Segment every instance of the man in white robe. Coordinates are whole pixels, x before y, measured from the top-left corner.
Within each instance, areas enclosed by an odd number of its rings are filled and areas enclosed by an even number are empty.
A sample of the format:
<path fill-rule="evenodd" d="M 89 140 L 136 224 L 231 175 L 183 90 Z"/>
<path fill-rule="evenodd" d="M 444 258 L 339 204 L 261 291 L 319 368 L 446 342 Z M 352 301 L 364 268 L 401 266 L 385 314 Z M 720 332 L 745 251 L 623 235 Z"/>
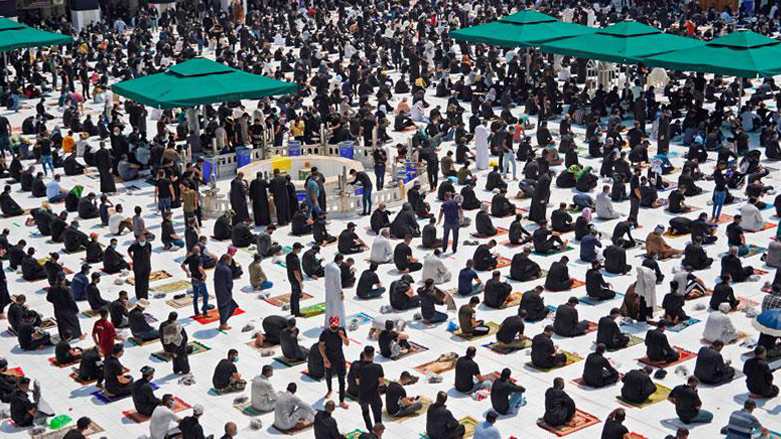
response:
<path fill-rule="evenodd" d="M 710 343 L 719 340 L 726 344 L 728 344 L 738 339 L 738 332 L 732 323 L 728 314 L 732 311 L 730 303 L 724 302 L 719 305 L 719 311 L 710 313 L 707 320 L 703 333 L 703 338 Z"/>
<path fill-rule="evenodd" d="M 652 318 L 654 312 L 657 307 L 656 290 L 656 275 L 653 270 L 644 266 L 636 266 L 637 276 L 635 287 L 636 293 L 640 296 L 641 300 L 640 311 L 642 317 L 643 313 L 643 305 L 646 307 L 646 319 Z"/>
<path fill-rule="evenodd" d="M 329 326 L 328 320 L 330 316 L 338 316 L 341 322 L 346 322 L 344 304 L 344 294 L 342 288 L 340 263 L 341 264 L 344 256 L 337 253 L 333 262 L 328 264 L 324 267 L 325 281 L 325 303 L 326 307 L 324 324 L 325 328 Z"/>
<path fill-rule="evenodd" d="M 476 166 L 478 170 L 483 170 L 489 168 L 489 147 L 488 143 L 489 131 L 483 124 L 476 126 L 475 133 Z"/>
<path fill-rule="evenodd" d="M 432 279 L 436 285 L 442 284 L 451 281 L 452 275 L 443 262 L 441 258 L 441 251 L 437 248 L 434 252 L 426 256 L 423 261 L 422 276 L 422 280 Z"/>

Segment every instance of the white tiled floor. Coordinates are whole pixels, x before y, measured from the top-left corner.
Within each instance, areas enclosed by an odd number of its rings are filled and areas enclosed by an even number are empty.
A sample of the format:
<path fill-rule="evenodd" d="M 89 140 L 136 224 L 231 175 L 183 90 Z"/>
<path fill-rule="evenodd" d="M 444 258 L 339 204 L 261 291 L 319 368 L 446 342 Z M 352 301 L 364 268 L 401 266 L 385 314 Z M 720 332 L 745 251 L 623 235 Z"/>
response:
<path fill-rule="evenodd" d="M 260 433 L 248 430 L 250 419 L 231 407 L 235 395 L 217 396 L 208 395 L 213 369 L 230 347 L 240 350 L 239 371 L 250 380 L 266 363 L 275 366 L 274 386 L 281 391 L 290 380 L 298 383 L 301 397 L 321 409 L 326 386 L 301 377 L 302 366 L 287 369 L 245 345 L 250 336 L 239 328 L 250 322 L 259 328 L 263 317 L 282 311 L 243 289 L 249 284 L 246 277 L 235 283 L 235 298 L 245 313 L 230 320 L 234 329 L 227 334 L 217 331 L 217 324 L 202 325 L 187 318 L 190 308 L 178 310 L 190 337 L 211 347 L 212 351 L 190 358 L 197 384 L 190 387 L 178 386 L 170 365 L 150 359 L 149 354 L 161 348 L 157 343 L 140 348 L 128 345 L 122 361 L 137 378 L 142 365 L 157 367 L 158 396 L 170 391 L 190 404 L 201 403 L 207 408 L 202 421 L 207 433 L 220 433 L 226 420 L 238 423 L 241 437 L 262 437 L 279 434 L 270 428 L 273 414 L 262 415 L 263 427 Z M 503 357 L 479 346 L 477 358 L 484 374 L 510 366 L 517 381 L 528 389 L 527 404 L 517 416 L 500 419 L 498 426 L 504 437 L 533 438 L 553 437 L 534 424 L 543 412 L 545 391 L 557 375 L 567 380 L 567 389 L 579 408 L 604 420 L 617 406 L 618 385 L 599 390 L 584 390 L 569 382 L 582 374 L 582 361 L 551 373 L 536 372 L 523 365 L 529 360 L 527 350 Z M 53 350 L 21 353 L 14 338 L 4 331 L 0 337 L 0 352 L 13 366 L 21 366 L 27 375 L 41 381 L 46 397 L 57 411 L 75 418 L 88 414 L 106 430 L 106 438 L 138 437 L 148 433 L 148 425 L 130 424 L 120 413 L 133 407 L 130 399 L 103 406 L 91 396 L 94 386 L 80 387 L 68 378 L 68 370 L 53 368 L 46 360 Z M 412 323 L 408 330 L 412 339 L 430 350 L 395 362 L 382 362 L 387 377 L 396 378 L 401 373 L 451 350 L 462 355 L 469 345 L 478 346 L 486 340 L 467 343 L 453 338 L 444 325 L 428 328 Z M 743 379 L 717 388 L 701 388 L 700 393 L 705 408 L 715 413 L 715 423 L 691 428 L 695 439 L 718 433 L 731 411 L 740 407 L 748 394 Z M 660 438 L 675 431 L 669 422 L 675 418 L 673 406 L 665 402 L 643 409 L 627 408 L 627 427 L 648 438 Z M 487 400 L 478 402 L 453 391 L 453 372 L 448 372 L 441 384 L 420 383 L 409 388 L 408 393 L 433 396 L 441 389 L 449 392 L 449 407 L 456 417 L 472 416 L 480 421 L 491 405 Z M 154 213 L 153 188 L 142 181 L 132 182 L 141 189 L 111 197 L 114 202 L 123 204 L 127 213 L 137 206 L 143 206 L 148 227 L 159 230 L 159 217 Z M 700 338 L 709 311 L 695 311 L 697 303 L 707 303 L 707 298 L 686 304 L 687 313 L 703 321 L 679 333 L 668 333 L 671 343 L 695 352 L 701 347 Z M 16 274 L 8 273 L 10 294 L 26 293 L 33 308 L 50 317 L 52 311 L 41 289 L 43 283 L 29 284 Z M 25 226 L 22 218 L 0 219 L 0 228 L 10 228 L 12 242 L 24 238 L 42 255 L 60 248 L 46 243 L 46 238 L 30 236 L 34 230 Z M 413 439 L 425 430 L 425 415 L 403 423 L 389 423 L 385 438 Z M 387 300 L 357 301 L 353 289 L 346 292 L 347 315 L 363 312 L 376 317 Z M 175 280 L 185 278 L 174 259 L 184 253 L 163 253 L 156 241 L 152 267 L 169 271 Z M 622 372 L 638 367 L 636 359 L 644 355 L 644 347 L 640 345 L 607 355 Z M 672 216 L 660 209 L 640 211 L 642 229 L 634 231 L 635 238 L 644 238 L 656 224 L 665 224 Z M 335 416 L 343 433 L 364 427 L 359 406 L 353 402 L 348 410 L 337 410 Z M 773 430 L 781 430 L 778 400 L 760 401 L 756 416 Z M 574 339 L 556 339 L 560 348 L 585 356 L 590 350 L 595 333 Z M 284 269 L 268 262 L 264 267 L 274 284 L 272 295 L 290 292 Z M 762 298 L 761 285 L 772 278 L 772 272 L 760 281 L 735 285 L 736 295 L 759 302 Z M 581 318 L 595 321 L 621 303 L 619 298 L 604 304 L 578 307 Z M 303 334 L 302 346 L 310 346 L 319 334 L 322 317 L 298 320 Z M 355 360 L 363 346 L 372 342 L 367 339 L 368 325 L 349 334 L 354 341 L 347 350 L 348 360 Z M 476 248 L 461 245 L 457 254 L 447 254 L 448 265 L 455 276 Z M 337 234 L 348 220 L 358 223 L 358 234 L 369 244 L 374 239 L 364 232 L 369 217 L 356 217 L 332 221 L 330 232 Z M 84 176 L 63 178 L 65 187 L 84 184 L 86 192 L 99 191 L 98 181 Z M 316 297 L 302 306 L 324 301 L 323 281 L 305 281 L 304 290 Z M 480 306 L 477 317 L 498 323 L 516 310 L 488 310 Z M 577 260 L 578 250 L 570 252 L 570 275 L 583 280 L 588 265 Z M 101 283 L 102 297 L 113 299 L 121 288 L 133 293 L 132 287 L 113 285 L 114 276 Z M 544 293 L 546 304 L 559 305 L 572 295 L 585 296 L 584 287 L 571 293 Z M 162 320 L 172 310 L 162 299 L 152 299 L 151 314 Z M 741 369 L 743 347 L 731 344 L 722 353 Z M 731 315 L 738 329 L 756 336 L 748 318 L 742 312 Z M 104 243 L 109 240 L 108 230 L 99 227 L 97 220 L 81 221 L 83 230 L 99 232 Z M 775 229 L 746 235 L 750 244 L 766 245 Z M 707 249 L 713 258 L 727 249 L 722 224 L 717 243 Z M 552 205 L 571 200 L 571 191 L 553 187 Z M 696 273 L 711 287 L 720 270 L 717 261 L 711 270 Z M 607 279 L 622 293 L 633 280 L 631 275 Z M 36 207 L 40 202 L 18 192 L 15 186 L 14 195 L 24 208 Z M 15 429 L 5 421 L 0 429 L 5 437 L 24 437 L 28 433 Z M 603 427 L 599 424 L 570 436 L 586 438 L 598 437 Z M 690 204 L 709 212 L 708 193 L 687 200 Z M 658 383 L 671 388 L 684 380 L 672 371 Z M 299 240 L 288 235 L 288 226 L 274 235 L 284 246 Z M 76 271 L 80 265 L 79 255 L 61 255 L 65 265 Z M 378 269 L 385 286 L 395 279 L 387 265 Z M 27 109 L 18 114 L 7 114 L 15 126 L 35 110 Z M 527 325 L 526 334 L 532 337 L 541 331 L 545 322 Z M 600 232 L 611 233 L 616 221 L 595 223 Z M 526 291 L 543 281 L 513 284 L 514 291 Z M 669 278 L 680 260 L 660 263 Z M 227 243 L 211 242 L 208 247 L 218 255 L 226 250 Z M 335 245 L 322 249 L 322 257 L 329 262 L 337 251 Z M 238 252 L 237 258 L 245 268 L 252 260 L 248 252 Z M 640 264 L 640 250 L 629 251 L 629 264 Z M 545 269 L 558 257 L 534 257 Z M 672 246 L 683 249 L 687 238 L 667 239 Z M 490 200 L 491 194 L 482 190 L 483 180 L 476 191 L 481 199 Z M 515 251 L 501 245 L 495 250 L 509 258 Z M 743 262 L 763 269 L 758 255 Z M 493 219 L 496 226 L 509 227 L 511 219 Z M 627 214 L 630 206 L 626 202 L 615 205 L 618 211 Z M 366 267 L 363 255 L 356 256 L 359 273 Z M 82 317 L 82 328 L 89 332 L 93 320 Z M 436 213 L 439 204 L 431 194 L 426 198 Z M 430 104 L 445 106 L 444 100 L 426 96 Z M 736 214 L 739 204 L 725 207 L 725 214 Z M 581 157 L 581 162 L 597 167 L 599 161 Z M 643 334 L 643 328 L 624 327 L 626 332 Z M 206 221 L 204 234 L 210 235 L 214 221 Z M 175 214 L 178 229 L 182 231 L 181 211 Z M 416 257 L 422 259 L 426 254 L 412 245 Z M 660 301 L 667 289 L 666 284 L 657 289 Z M 123 250 L 130 242 L 129 236 L 119 240 Z M 701 186 L 710 192 L 714 184 L 702 181 Z M 583 127 L 577 127 L 579 146 L 582 142 Z M 772 172 L 770 181 L 781 179 L 778 171 Z M 672 157 L 673 164 L 681 166 L 681 157 Z M 414 313 L 409 311 L 402 316 L 410 322 Z M 228 181 L 221 181 L 219 186 L 227 192 Z M 407 135 L 393 134 L 395 140 L 406 139 Z M 681 154 L 686 150 L 675 146 L 671 150 Z M 443 150 L 452 149 L 453 143 L 444 143 Z M 708 173 L 714 164 L 710 162 L 703 167 Z M 694 360 L 684 364 L 692 372 Z M 527 207 L 529 200 L 522 200 L 518 206 Z M 298 437 L 313 437 L 311 431 Z M 84 341 L 78 345 L 87 346 L 92 342 Z M 455 280 L 445 286 L 455 287 Z"/>

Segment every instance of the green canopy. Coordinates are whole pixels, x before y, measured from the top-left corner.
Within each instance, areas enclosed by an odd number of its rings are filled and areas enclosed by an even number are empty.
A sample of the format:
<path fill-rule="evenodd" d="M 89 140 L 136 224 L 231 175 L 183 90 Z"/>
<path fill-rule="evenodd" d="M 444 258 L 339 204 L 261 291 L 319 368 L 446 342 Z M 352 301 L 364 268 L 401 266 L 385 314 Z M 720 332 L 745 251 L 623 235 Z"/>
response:
<path fill-rule="evenodd" d="M 650 66 L 685 71 L 693 71 L 748 78 L 767 77 L 781 74 L 781 42 L 750 31 L 738 31 L 712 40 L 701 47 L 680 50 L 650 57 L 643 61 Z"/>
<path fill-rule="evenodd" d="M 71 36 L 39 30 L 14 21 L 6 18 L 0 18 L 0 52 L 29 48 L 56 45 L 61 45 L 70 43 L 74 40 Z"/>
<path fill-rule="evenodd" d="M 597 31 L 591 34 L 545 43 L 541 46 L 542 51 L 550 53 L 624 64 L 635 64 L 642 61 L 644 57 L 695 47 L 701 47 L 704 43 L 699 40 L 664 33 L 657 29 L 635 21 L 623 21 Z"/>
<path fill-rule="evenodd" d="M 193 107 L 198 105 L 246 99 L 258 99 L 269 96 L 296 93 L 297 89 L 296 84 L 244 72 L 205 58 L 194 58 L 171 67 L 165 72 L 137 78 L 114 84 L 112 89 L 115 93 L 145 105 L 162 109 Z"/>
<path fill-rule="evenodd" d="M 523 10 L 496 21 L 449 32 L 449 36 L 458 41 L 495 45 L 506 47 L 524 47 L 537 46 L 545 42 L 592 33 L 594 29 L 577 24 L 561 22 L 549 15 L 532 10 Z"/>

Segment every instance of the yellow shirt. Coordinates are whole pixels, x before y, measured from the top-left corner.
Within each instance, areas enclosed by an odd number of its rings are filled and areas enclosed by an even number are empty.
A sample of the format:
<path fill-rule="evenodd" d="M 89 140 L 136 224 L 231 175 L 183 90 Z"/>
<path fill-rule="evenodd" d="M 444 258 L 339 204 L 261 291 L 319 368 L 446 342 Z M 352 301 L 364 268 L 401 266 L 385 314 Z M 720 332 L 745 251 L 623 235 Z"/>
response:
<path fill-rule="evenodd" d="M 64 152 L 67 153 L 71 153 L 72 149 L 76 142 L 75 141 L 72 136 L 67 136 L 63 138 L 62 143 L 62 147 Z"/>
<path fill-rule="evenodd" d="M 304 132 L 304 128 L 305 126 L 303 120 L 297 123 L 294 121 L 291 125 L 290 129 L 293 136 L 294 137 L 298 137 L 303 136 Z"/>

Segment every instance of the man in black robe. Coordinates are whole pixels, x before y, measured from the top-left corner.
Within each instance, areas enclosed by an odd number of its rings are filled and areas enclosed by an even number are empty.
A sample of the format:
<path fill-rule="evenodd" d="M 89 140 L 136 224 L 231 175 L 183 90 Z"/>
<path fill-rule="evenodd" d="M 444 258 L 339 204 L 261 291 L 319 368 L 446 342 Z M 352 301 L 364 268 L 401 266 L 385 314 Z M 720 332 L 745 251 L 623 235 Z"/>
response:
<path fill-rule="evenodd" d="M 617 382 L 620 376 L 618 372 L 609 362 L 604 356 L 606 348 L 604 344 L 598 343 L 595 352 L 589 354 L 585 360 L 584 369 L 582 376 L 583 383 L 591 387 L 600 388 Z"/>
<path fill-rule="evenodd" d="M 537 279 L 542 275 L 540 265 L 530 259 L 531 249 L 529 246 L 523 248 L 522 252 L 515 254 L 513 257 L 510 270 L 510 278 L 517 281 L 524 282 Z"/>
<path fill-rule="evenodd" d="M 667 324 L 666 320 L 662 320 L 657 323 L 657 328 L 647 331 L 645 343 L 647 350 L 647 355 L 650 360 L 656 362 L 670 363 L 679 360 L 679 352 L 671 347 L 665 334 L 664 334 Z"/>
<path fill-rule="evenodd" d="M 474 189 L 477 183 L 473 180 L 471 180 L 461 189 L 460 193 L 463 198 L 462 207 L 465 210 L 474 210 L 479 208 L 481 204 L 480 200 L 476 196 Z"/>
<path fill-rule="evenodd" d="M 543 219 L 539 223 L 539 228 L 532 233 L 532 242 L 534 246 L 534 251 L 542 255 L 565 248 L 567 246 L 568 240 L 562 240 L 558 232 L 551 232 L 547 227 L 547 221 Z"/>
<path fill-rule="evenodd" d="M 410 203 L 404 203 L 400 212 L 396 216 L 390 226 L 390 232 L 392 237 L 397 238 L 403 238 L 408 235 L 415 237 L 419 237 L 421 234 L 419 225 L 417 219 Z"/>
<path fill-rule="evenodd" d="M 492 252 L 496 245 L 496 241 L 492 239 L 486 244 L 482 244 L 478 246 L 472 258 L 475 270 L 480 271 L 486 271 L 495 269 L 498 262 L 498 258 Z"/>
<path fill-rule="evenodd" d="M 566 362 L 566 354 L 557 352 L 559 351 L 552 341 L 552 336 L 554 333 L 554 329 L 552 325 L 546 325 L 543 332 L 537 335 L 532 339 L 531 354 L 532 364 L 536 367 L 544 369 L 549 369 L 563 366 Z"/>
<path fill-rule="evenodd" d="M 233 224 L 234 226 L 250 218 L 249 215 L 247 201 L 247 186 L 245 181 L 243 172 L 239 172 L 236 178 L 232 180 L 229 195 L 231 208 L 235 213 L 233 220 Z"/>
<path fill-rule="evenodd" d="M 80 248 L 84 247 L 85 248 L 89 241 L 88 236 L 83 232 L 79 230 L 79 225 L 78 221 L 72 221 L 69 227 L 66 228 L 62 235 L 63 243 L 65 251 L 69 253 L 77 252 Z"/>
<path fill-rule="evenodd" d="M 476 234 L 482 237 L 488 237 L 495 236 L 498 232 L 496 228 L 493 224 L 490 216 L 488 212 L 488 205 L 483 204 L 480 208 L 481 210 L 477 214 L 475 218 L 475 222 Z"/>
<path fill-rule="evenodd" d="M 59 336 L 63 340 L 66 333 L 76 337 L 81 337 L 82 333 L 78 317 L 80 310 L 72 296 L 69 288 L 64 284 L 65 276 L 61 275 L 53 286 L 48 289 L 46 300 L 51 303 L 54 309 L 54 316 L 57 322 Z"/>
<path fill-rule="evenodd" d="M 99 172 L 100 180 L 100 192 L 105 194 L 114 193 L 117 191 L 112 171 L 114 158 L 112 156 L 111 151 L 105 148 L 105 144 L 102 140 L 99 144 L 99 148 L 95 155 L 96 166 Z"/>
<path fill-rule="evenodd" d="M 370 224 L 372 231 L 378 235 L 380 234 L 381 229 L 386 228 L 390 226 L 390 220 L 389 216 L 390 212 L 386 210 L 386 205 L 381 203 L 378 207 L 372 214 L 370 218 Z"/>
<path fill-rule="evenodd" d="M 492 278 L 487 281 L 484 290 L 484 304 L 489 307 L 497 309 L 501 309 L 512 292 L 512 287 L 509 283 L 501 281 L 501 272 L 497 270 L 493 272 Z"/>
<path fill-rule="evenodd" d="M 703 270 L 709 268 L 713 262 L 713 258 L 708 257 L 707 253 L 702 245 L 702 237 L 698 236 L 693 238 L 693 242 L 687 245 L 684 250 L 684 257 L 682 261 L 682 266 L 689 266 L 696 270 Z"/>
<path fill-rule="evenodd" d="M 617 308 L 612 308 L 609 315 L 603 317 L 598 321 L 597 336 L 597 342 L 605 345 L 608 350 L 617 350 L 626 347 L 630 339 L 630 338 L 621 332 L 619 327 L 615 320 L 620 316 L 620 310 Z"/>
<path fill-rule="evenodd" d="M 263 177 L 262 173 L 258 172 L 255 179 L 250 183 L 249 190 L 250 200 L 251 198 L 254 220 L 256 226 L 266 226 L 272 223 L 269 210 L 268 193 L 269 184 Z"/>
<path fill-rule="evenodd" d="M 603 253 L 605 271 L 612 274 L 626 274 L 633 268 L 626 262 L 626 251 L 623 245 L 624 241 L 620 239 L 616 244 L 612 244 L 606 247 Z"/>
<path fill-rule="evenodd" d="M 501 189 L 499 193 L 494 195 L 492 199 L 491 206 L 491 215 L 499 218 L 509 216 L 515 214 L 516 210 L 516 206 L 508 200 L 507 195 L 507 189 Z"/>
<path fill-rule="evenodd" d="M 532 198 L 528 219 L 539 224 L 543 221 L 547 219 L 547 205 L 550 195 L 551 175 L 554 173 L 551 172 L 542 174 L 536 186 Z"/>
<path fill-rule="evenodd" d="M 129 262 L 125 261 L 123 256 L 116 250 L 117 242 L 116 238 L 112 238 L 109 245 L 106 249 L 103 255 L 103 271 L 109 274 L 113 274 L 121 272 L 121 271 L 130 269 Z"/>
<path fill-rule="evenodd" d="M 565 291 L 570 289 L 573 284 L 573 279 L 569 277 L 568 268 L 568 264 L 569 260 L 567 256 L 563 256 L 559 261 L 555 262 L 551 265 L 545 281 L 545 289 L 552 291 Z"/>
<path fill-rule="evenodd" d="M 142 235 L 128 248 L 128 253 L 132 259 L 132 266 L 134 274 L 135 291 L 136 299 L 148 299 L 148 294 L 151 269 L 151 257 L 152 247 L 146 239 L 146 236 Z"/>
<path fill-rule="evenodd" d="M 527 313 L 525 320 L 530 322 L 534 322 L 542 320 L 550 313 L 550 309 L 545 305 L 544 300 L 541 295 L 543 288 L 542 286 L 538 286 L 533 289 L 523 293 L 519 307 Z"/>
<path fill-rule="evenodd" d="M 24 211 L 15 200 L 11 196 L 11 185 L 6 185 L 3 191 L 0 195 L 0 209 L 3 215 L 7 217 L 16 216 L 24 214 Z"/>
<path fill-rule="evenodd" d="M 576 307 L 579 302 L 576 297 L 570 297 L 566 303 L 557 307 L 554 320 L 554 330 L 557 335 L 565 337 L 574 337 L 583 335 L 589 326 L 589 321 L 580 321 Z"/>
<path fill-rule="evenodd" d="M 277 222 L 279 226 L 287 225 L 290 221 L 292 214 L 289 204 L 289 195 L 287 191 L 287 181 L 280 173 L 279 169 L 274 169 L 274 176 L 269 184 L 274 200 L 276 210 Z"/>
<path fill-rule="evenodd" d="M 487 176 L 485 189 L 488 191 L 491 191 L 495 189 L 507 189 L 507 184 L 503 180 L 500 172 L 499 171 L 499 166 L 494 166 Z"/>
<path fill-rule="evenodd" d="M 230 209 L 224 212 L 215 222 L 213 229 L 213 238 L 220 241 L 224 241 L 232 238 L 233 232 L 233 223 L 232 219 L 234 216 L 234 212 Z"/>
<path fill-rule="evenodd" d="M 251 230 L 252 225 L 252 221 L 248 216 L 244 220 L 234 226 L 231 236 L 231 241 L 234 246 L 240 248 L 245 248 L 255 243 L 255 237 Z"/>
<path fill-rule="evenodd" d="M 698 353 L 694 370 L 694 374 L 701 382 L 712 385 L 718 385 L 731 381 L 735 375 L 735 369 L 729 365 L 732 363 L 728 360 L 725 362 L 720 352 L 723 348 L 724 344 L 722 340 L 715 340 L 711 346 L 703 346 Z"/>
<path fill-rule="evenodd" d="M 652 369 L 648 365 L 646 367 L 629 371 L 623 378 L 623 385 L 621 391 L 621 397 L 627 401 L 639 404 L 643 403 L 652 395 L 656 392 L 657 387 L 652 381 L 650 376 Z"/>
<path fill-rule="evenodd" d="M 773 384 L 774 378 L 773 373 L 767 361 L 767 352 L 765 347 L 760 345 L 753 350 L 754 356 L 746 360 L 743 368 L 743 372 L 746 376 L 746 384 L 752 398 L 773 398 L 779 394 L 779 387 Z"/>
<path fill-rule="evenodd" d="M 570 426 L 574 425 L 573 420 L 576 410 L 575 402 L 564 391 L 564 381 L 561 377 L 554 378 L 553 386 L 546 391 L 545 396 L 545 412 L 543 418 L 546 424 L 551 427 L 556 427 L 566 425 Z"/>
<path fill-rule="evenodd" d="M 605 281 L 600 271 L 601 267 L 599 260 L 594 260 L 592 263 L 592 268 L 588 269 L 586 275 L 586 289 L 588 297 L 598 300 L 608 300 L 614 298 L 616 294 L 615 291 L 611 290 L 611 284 Z"/>
<path fill-rule="evenodd" d="M 34 257 L 35 249 L 31 247 L 27 250 L 27 254 L 21 262 L 22 274 L 23 279 L 29 281 L 35 281 L 47 278 L 47 274 L 43 265 Z"/>

